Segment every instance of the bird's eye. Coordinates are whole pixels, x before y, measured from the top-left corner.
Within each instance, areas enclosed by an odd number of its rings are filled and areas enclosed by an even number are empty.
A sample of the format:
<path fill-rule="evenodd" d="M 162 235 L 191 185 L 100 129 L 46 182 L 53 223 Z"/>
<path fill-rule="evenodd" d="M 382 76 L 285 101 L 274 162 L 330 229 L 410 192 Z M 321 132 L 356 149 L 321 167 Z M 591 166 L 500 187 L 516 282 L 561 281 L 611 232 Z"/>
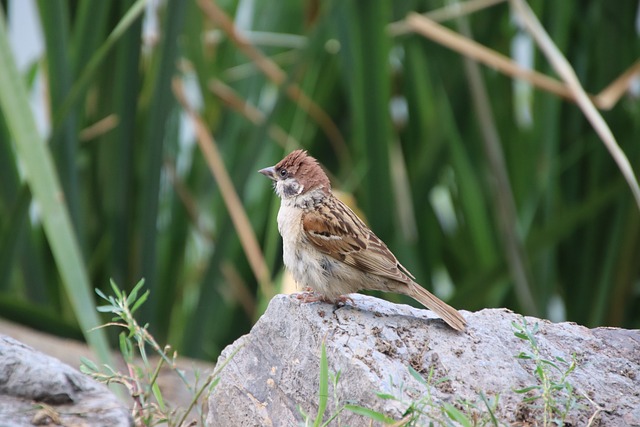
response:
<path fill-rule="evenodd" d="M 288 175 L 288 171 L 285 169 L 281 169 L 280 168 L 279 173 L 282 178 L 286 178 Z"/>

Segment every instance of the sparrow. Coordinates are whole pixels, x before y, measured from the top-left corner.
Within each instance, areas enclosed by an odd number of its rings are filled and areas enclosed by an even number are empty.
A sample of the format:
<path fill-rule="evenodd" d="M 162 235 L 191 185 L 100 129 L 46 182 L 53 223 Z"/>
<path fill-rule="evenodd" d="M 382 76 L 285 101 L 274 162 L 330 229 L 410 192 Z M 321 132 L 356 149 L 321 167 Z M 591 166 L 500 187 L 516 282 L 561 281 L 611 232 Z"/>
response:
<path fill-rule="evenodd" d="M 278 229 L 283 241 L 283 259 L 285 267 L 290 271 L 299 286 L 313 290 L 316 296 L 301 297 L 306 301 L 344 302 L 350 298 L 345 295 L 363 290 L 375 290 L 408 295 L 436 313 L 455 330 L 465 331 L 466 322 L 459 312 L 419 285 L 412 274 L 400 263 L 382 240 L 378 238 L 350 208 L 333 195 L 328 177 L 315 159 L 302 150 L 295 150 L 275 165 L 258 171 L 274 182 L 275 191 L 282 201 L 277 217 Z"/>

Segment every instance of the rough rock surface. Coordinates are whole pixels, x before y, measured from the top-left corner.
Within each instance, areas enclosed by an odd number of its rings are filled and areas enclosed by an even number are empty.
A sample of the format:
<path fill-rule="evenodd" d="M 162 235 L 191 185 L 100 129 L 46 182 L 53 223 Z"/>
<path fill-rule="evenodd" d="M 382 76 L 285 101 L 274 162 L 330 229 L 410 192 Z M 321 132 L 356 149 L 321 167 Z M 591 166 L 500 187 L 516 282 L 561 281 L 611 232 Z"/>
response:
<path fill-rule="evenodd" d="M 76 368 L 80 366 L 83 357 L 97 362 L 98 356 L 84 343 L 70 339 L 62 338 L 44 333 L 0 318 L 0 336 L 5 335 L 13 338 L 24 344 L 49 355 L 72 367 Z M 163 394 L 163 398 L 168 407 L 185 409 L 189 407 L 193 397 L 192 392 L 187 389 L 181 379 L 176 375 L 174 370 L 164 364 L 158 376 L 158 383 Z M 181 355 L 175 362 L 176 367 L 181 371 L 189 384 L 196 384 L 196 378 L 202 378 L 214 370 L 215 366 L 211 363 L 206 361 L 191 359 Z M 127 368 L 119 351 L 113 351 L 114 368 L 120 372 L 126 372 Z M 201 419 L 195 406 L 190 412 L 188 420 Z M 133 401 L 127 393 L 120 398 L 125 400 L 124 404 L 130 408 L 133 406 Z M 148 355 L 152 367 L 158 363 L 158 355 Z M 141 365 L 142 361 L 137 359 L 136 364 Z"/>
<path fill-rule="evenodd" d="M 237 351 L 222 372 L 220 381 L 210 397 L 207 423 L 211 426 L 298 426 L 303 420 L 300 410 L 315 417 L 318 400 L 320 348 L 322 340 L 326 342 L 329 372 L 341 372 L 335 393 L 331 383 L 325 421 L 343 404 L 352 403 L 379 411 L 397 420 L 401 419 L 410 402 L 425 402 L 424 410 L 438 426 L 447 417 L 442 411 L 443 403 L 449 403 L 473 420 L 488 419 L 489 412 L 480 395 L 496 405 L 493 411 L 501 425 L 542 426 L 541 401 L 523 402 L 525 396 L 513 390 L 541 385 L 534 361 L 515 357 L 522 352 L 531 354 L 533 350 L 529 342 L 515 336 L 512 322 L 522 324 L 523 317 L 503 309 L 487 309 L 474 313 L 462 312 L 469 324 L 466 333 L 457 333 L 430 312 L 362 295 L 352 295 L 354 303 L 339 308 L 323 303 L 304 304 L 289 296 L 279 295 L 272 300 L 268 309 L 249 334 L 239 339 L 222 353 L 219 363 Z M 548 321 L 526 317 L 530 330 L 536 323 L 539 329 L 535 335 L 541 358 L 554 362 L 564 372 L 569 366 L 555 359 L 560 356 L 569 363 L 575 354 L 577 366 L 566 378 L 575 400 L 565 420 L 566 426 L 640 426 L 640 331 L 606 328 L 589 329 L 572 323 L 555 324 Z M 345 410 L 330 425 L 370 425 L 371 420 Z M 551 394 L 557 403 L 567 401 L 566 387 Z M 380 399 L 376 391 L 393 395 L 402 401 Z M 418 381 L 409 373 L 409 365 L 422 375 L 424 381 Z M 549 378 L 559 382 L 560 374 L 550 373 Z M 418 425 L 429 425 L 425 415 Z"/>
<path fill-rule="evenodd" d="M 40 425 L 89 426 L 132 426 L 133 424 L 126 407 L 103 385 L 54 358 L 39 352 L 10 337 L 0 335 L 0 425 L 4 427 L 15 427 Z"/>

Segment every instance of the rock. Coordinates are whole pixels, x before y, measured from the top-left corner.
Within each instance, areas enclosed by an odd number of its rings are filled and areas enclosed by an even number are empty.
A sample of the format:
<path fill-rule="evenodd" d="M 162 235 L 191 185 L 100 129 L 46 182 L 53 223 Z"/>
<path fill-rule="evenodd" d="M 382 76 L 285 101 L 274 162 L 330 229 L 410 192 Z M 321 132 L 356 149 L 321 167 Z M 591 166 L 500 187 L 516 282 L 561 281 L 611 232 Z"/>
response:
<path fill-rule="evenodd" d="M 87 426 L 132 426 L 133 422 L 126 407 L 103 385 L 54 358 L 39 352 L 10 337 L 0 335 L 0 425 L 10 427 L 42 425 Z"/>
<path fill-rule="evenodd" d="M 99 358 L 85 343 L 70 339 L 62 338 L 44 333 L 0 318 L 0 336 L 6 335 L 49 355 L 72 367 L 79 367 L 83 358 L 95 361 Z M 163 364 L 158 376 L 158 383 L 163 395 L 163 400 L 168 407 L 185 409 L 189 407 L 193 397 L 192 392 L 187 389 L 181 379 L 176 374 L 174 370 Z M 189 384 L 195 384 L 198 378 L 202 378 L 215 369 L 213 363 L 188 358 L 182 355 L 174 361 L 175 367 L 180 370 Z M 114 351 L 112 355 L 115 363 L 113 367 L 119 372 L 126 372 L 128 368 L 125 364 L 119 351 Z M 190 412 L 187 420 L 201 419 L 195 406 Z M 148 355 L 151 366 L 156 366 L 159 361 L 157 355 Z M 120 398 L 125 399 L 125 406 L 133 407 L 133 400 L 127 395 Z M 143 365 L 142 360 L 136 359 L 135 364 L 139 366 Z"/>
<path fill-rule="evenodd" d="M 489 406 L 501 425 L 542 425 L 543 411 L 541 398 L 530 403 L 523 400 L 536 394 L 536 388 L 525 394 L 514 390 L 541 385 L 534 360 L 515 357 L 522 353 L 532 355 L 534 350 L 530 342 L 515 336 L 513 322 L 521 324 L 525 318 L 530 332 L 537 325 L 536 341 L 540 359 L 556 363 L 557 373 L 546 361 L 547 377 L 560 384 L 575 354 L 576 368 L 566 376 L 566 385 L 550 393 L 556 404 L 570 403 L 564 425 L 579 426 L 613 426 L 640 425 L 640 331 L 605 328 L 590 329 L 571 323 L 556 323 L 518 315 L 503 309 L 487 309 L 474 313 L 462 312 L 469 324 L 466 333 L 457 333 L 428 311 L 391 303 L 364 295 L 352 295 L 354 304 L 339 308 L 323 303 L 304 304 L 292 297 L 280 295 L 272 300 L 266 312 L 249 333 L 225 349 L 217 362 L 222 364 L 237 351 L 222 371 L 220 380 L 209 399 L 208 426 L 292 426 L 304 423 L 299 408 L 313 419 L 318 409 L 320 345 L 325 340 L 329 372 L 341 372 L 336 390 L 329 384 L 329 399 L 324 421 L 345 403 L 361 405 L 399 421 L 412 402 L 426 414 L 417 425 L 428 425 L 428 418 L 440 424 L 450 419 L 443 409 L 456 408 L 470 420 L 490 420 Z M 369 419 L 344 409 L 330 425 L 371 425 Z M 409 372 L 409 365 L 421 376 L 420 381 Z M 398 399 L 382 399 L 377 393 L 392 395 Z"/>

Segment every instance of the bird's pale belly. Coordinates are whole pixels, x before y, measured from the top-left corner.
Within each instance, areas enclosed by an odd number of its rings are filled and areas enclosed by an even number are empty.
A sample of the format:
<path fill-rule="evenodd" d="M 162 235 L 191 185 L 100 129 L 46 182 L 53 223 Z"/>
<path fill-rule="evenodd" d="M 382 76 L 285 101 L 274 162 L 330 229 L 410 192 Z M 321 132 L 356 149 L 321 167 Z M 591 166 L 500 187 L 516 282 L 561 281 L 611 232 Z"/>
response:
<path fill-rule="evenodd" d="M 366 274 L 329 256 L 324 254 L 307 244 L 287 245 L 285 242 L 283 257 L 284 263 L 301 289 L 310 288 L 330 300 L 334 300 L 343 295 L 356 292 L 362 289 L 377 289 L 385 291 L 390 290 L 386 279 L 374 275 Z"/>
<path fill-rule="evenodd" d="M 334 300 L 343 295 L 356 292 L 362 289 L 370 289 L 389 290 L 387 280 L 375 275 L 366 274 L 321 252 L 310 243 L 304 240 L 299 216 L 287 211 L 292 207 L 282 204 L 278 216 L 278 227 L 283 240 L 283 259 L 285 267 L 290 271 L 298 285 L 301 289 L 310 288 L 326 297 L 327 299 Z M 283 233 L 283 229 L 288 231 Z"/>
<path fill-rule="evenodd" d="M 297 245 L 297 250 L 285 244 L 283 257 L 285 266 L 291 273 L 300 288 L 304 289 L 308 287 L 321 294 L 328 299 L 335 299 L 340 296 L 346 294 L 356 292 L 362 288 L 357 272 L 352 272 L 353 268 L 343 264 L 336 260 L 315 250 L 306 250 Z"/>

